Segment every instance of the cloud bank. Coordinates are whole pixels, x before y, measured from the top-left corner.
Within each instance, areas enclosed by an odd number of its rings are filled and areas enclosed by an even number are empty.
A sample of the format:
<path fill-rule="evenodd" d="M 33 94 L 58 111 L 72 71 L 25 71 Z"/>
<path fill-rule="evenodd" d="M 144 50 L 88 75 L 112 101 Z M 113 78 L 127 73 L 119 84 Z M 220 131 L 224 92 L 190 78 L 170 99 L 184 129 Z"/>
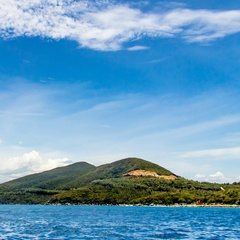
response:
<path fill-rule="evenodd" d="M 197 180 L 203 182 L 207 182 L 224 183 L 229 183 L 238 182 L 240 179 L 239 177 L 233 178 L 226 177 L 222 172 L 219 171 L 213 174 L 211 174 L 207 176 L 203 174 L 196 174 L 195 176 L 195 180 Z"/>
<path fill-rule="evenodd" d="M 81 47 L 104 51 L 113 51 L 123 49 L 124 43 L 137 40 L 146 37 L 160 38 L 179 37 L 189 42 L 203 42 L 210 41 L 240 32 L 240 11 L 236 10 L 228 11 L 194 10 L 182 8 L 158 11 L 146 12 L 142 9 L 132 6 L 109 1 L 85 1 L 63 0 L 9 0 L 0 2 L 0 36 L 5 39 L 13 38 L 22 36 L 31 37 L 38 37 L 54 39 L 67 39 L 77 41 Z"/>
<path fill-rule="evenodd" d="M 26 153 L 21 156 L 19 156 L 9 159 L 6 160 L 8 161 L 0 161 L 0 182 L 8 181 L 9 180 L 20 177 L 30 174 L 40 172 L 58 167 L 63 166 L 70 164 L 70 162 L 68 158 L 56 159 L 45 159 L 36 151 L 33 151 Z"/>

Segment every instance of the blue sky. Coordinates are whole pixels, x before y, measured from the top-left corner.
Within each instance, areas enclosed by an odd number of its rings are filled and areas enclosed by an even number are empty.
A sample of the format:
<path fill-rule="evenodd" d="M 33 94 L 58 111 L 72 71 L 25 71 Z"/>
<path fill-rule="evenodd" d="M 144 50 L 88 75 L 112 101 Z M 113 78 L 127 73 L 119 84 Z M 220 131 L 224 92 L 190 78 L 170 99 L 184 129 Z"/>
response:
<path fill-rule="evenodd" d="M 240 8 L 236 1 L 218 1 L 214 0 L 202 1 L 117 1 L 31 0 L 0 1 L 0 183 L 14 178 L 79 161 L 87 161 L 95 165 L 111 162 L 125 157 L 136 156 L 159 164 L 184 177 L 201 181 L 226 182 L 240 181 L 239 163 L 240 155 L 240 48 L 239 44 L 240 30 Z"/>

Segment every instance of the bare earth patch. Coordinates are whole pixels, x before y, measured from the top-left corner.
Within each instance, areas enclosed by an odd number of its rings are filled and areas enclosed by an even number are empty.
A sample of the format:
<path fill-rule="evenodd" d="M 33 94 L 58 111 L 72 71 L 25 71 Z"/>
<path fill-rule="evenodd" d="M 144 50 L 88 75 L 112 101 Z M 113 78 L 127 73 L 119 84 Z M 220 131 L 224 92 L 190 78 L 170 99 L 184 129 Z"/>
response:
<path fill-rule="evenodd" d="M 158 175 L 156 172 L 143 170 L 133 170 L 135 171 L 131 171 L 123 175 L 123 176 L 127 176 L 144 177 L 148 177 L 161 178 L 167 180 L 175 180 L 177 177 L 173 175 L 168 175 L 170 176 L 164 175 Z"/>

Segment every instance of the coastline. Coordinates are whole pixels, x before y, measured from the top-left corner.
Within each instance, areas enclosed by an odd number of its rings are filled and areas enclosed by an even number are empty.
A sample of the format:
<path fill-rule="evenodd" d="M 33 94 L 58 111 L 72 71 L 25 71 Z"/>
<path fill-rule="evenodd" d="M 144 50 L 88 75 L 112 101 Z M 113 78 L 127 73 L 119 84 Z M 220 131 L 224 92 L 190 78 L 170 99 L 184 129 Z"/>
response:
<path fill-rule="evenodd" d="M 232 204 L 189 204 L 181 204 L 165 205 L 151 204 L 147 205 L 141 204 L 79 204 L 63 203 L 59 203 L 53 204 L 49 203 L 45 204 L 21 204 L 17 203 L 11 204 L 1 204 L 0 202 L 0 206 L 9 205 L 27 205 L 31 206 L 35 205 L 50 206 L 103 206 L 110 207 L 108 206 L 119 207 L 162 207 L 181 208 L 240 208 L 240 205 Z"/>
<path fill-rule="evenodd" d="M 44 205 L 63 206 L 105 206 L 126 207 L 164 207 L 183 208 L 240 208 L 240 205 L 232 204 L 210 204 L 212 205 L 206 204 L 201 204 L 203 205 L 195 204 L 182 204 L 164 205 L 152 204 L 148 205 L 140 204 L 72 204 L 68 203 L 60 204 L 62 203 L 59 203 L 55 204 L 42 204 Z"/>
<path fill-rule="evenodd" d="M 212 205 L 206 204 L 201 204 L 203 205 L 195 204 L 187 204 L 185 205 L 174 205 L 172 206 L 179 207 L 190 207 L 194 208 L 195 207 L 210 208 L 240 208 L 240 205 L 232 204 L 210 204 Z"/>
<path fill-rule="evenodd" d="M 124 204 L 120 204 L 118 205 L 105 205 L 108 206 L 137 206 L 142 207 L 167 207 L 184 208 L 240 208 L 240 205 L 232 204 L 214 204 L 210 205 L 206 204 L 198 205 L 200 204 L 182 204 L 164 205 L 159 205 L 155 204 L 145 205 L 141 204 L 133 205 Z"/>

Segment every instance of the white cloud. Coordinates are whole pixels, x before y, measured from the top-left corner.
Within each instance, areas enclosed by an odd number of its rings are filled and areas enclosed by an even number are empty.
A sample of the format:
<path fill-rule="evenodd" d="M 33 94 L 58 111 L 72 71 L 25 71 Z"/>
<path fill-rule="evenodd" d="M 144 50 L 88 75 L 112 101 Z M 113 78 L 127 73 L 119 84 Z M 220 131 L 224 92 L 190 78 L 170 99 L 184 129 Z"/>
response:
<path fill-rule="evenodd" d="M 209 182 L 226 183 L 231 183 L 237 180 L 239 178 L 234 178 L 236 179 L 225 177 L 225 175 L 221 172 L 219 171 L 213 174 L 211 174 L 208 176 L 201 174 L 196 174 L 195 176 L 195 180 L 201 181 L 201 182 L 205 181 Z"/>
<path fill-rule="evenodd" d="M 236 10 L 232 11 L 195 10 L 180 8 L 173 10 L 167 10 L 164 8 L 156 14 L 156 11 L 146 13 L 136 7 L 109 1 L 98 1 L 46 0 L 9 0 L 0 2 L 0 36 L 3 38 L 11 38 L 21 36 L 25 36 L 32 37 L 37 36 L 45 38 L 60 39 L 69 39 L 77 41 L 81 46 L 99 50 L 119 50 L 125 42 L 137 40 L 145 36 L 152 37 L 180 37 L 185 39 L 190 42 L 199 42 L 210 41 L 240 32 L 240 11 Z"/>
<path fill-rule="evenodd" d="M 240 158 L 240 147 L 236 147 L 234 148 L 228 148 L 212 149 L 196 151 L 192 151 L 186 152 L 180 155 L 181 158 L 203 158 L 222 159 L 236 159 Z"/>
<path fill-rule="evenodd" d="M 236 179 L 236 182 L 240 182 L 240 177 L 239 175 Z"/>
<path fill-rule="evenodd" d="M 134 51 L 145 50 L 150 49 L 146 46 L 137 46 L 139 45 L 131 47 L 130 47 L 126 50 L 130 51 Z"/>
<path fill-rule="evenodd" d="M 0 161 L 0 173 L 1 177 L 0 181 L 4 180 L 5 181 L 15 178 L 21 177 L 30 174 L 40 172 L 58 167 L 68 165 L 70 162 L 68 158 L 51 159 L 43 159 L 41 155 L 36 151 L 31 151 L 20 156 L 8 159 L 5 161 Z"/>
<path fill-rule="evenodd" d="M 195 177 L 197 179 L 204 179 L 206 176 L 202 174 L 196 174 Z"/>
<path fill-rule="evenodd" d="M 223 173 L 222 173 L 219 171 L 213 174 L 211 174 L 208 176 L 212 179 L 224 179 L 225 178 Z"/>
<path fill-rule="evenodd" d="M 156 59 L 149 61 L 148 61 L 142 63 L 149 64 L 153 64 L 162 62 L 166 60 L 168 58 L 165 57 L 163 58 Z"/>

